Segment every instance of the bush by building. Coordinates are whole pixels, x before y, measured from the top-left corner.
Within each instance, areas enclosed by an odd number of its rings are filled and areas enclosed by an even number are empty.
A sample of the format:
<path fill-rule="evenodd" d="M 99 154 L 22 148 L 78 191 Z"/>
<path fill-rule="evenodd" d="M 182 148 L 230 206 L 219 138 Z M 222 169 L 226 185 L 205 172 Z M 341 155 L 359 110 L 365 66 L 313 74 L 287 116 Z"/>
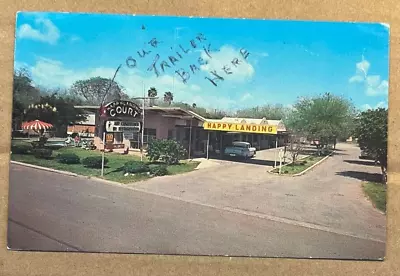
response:
<path fill-rule="evenodd" d="M 169 165 L 174 164 L 178 164 L 180 160 L 184 158 L 186 154 L 186 151 L 177 141 L 165 139 L 163 140 L 153 140 L 149 143 L 147 152 L 147 156 L 151 162 L 161 162 L 165 163 Z"/>

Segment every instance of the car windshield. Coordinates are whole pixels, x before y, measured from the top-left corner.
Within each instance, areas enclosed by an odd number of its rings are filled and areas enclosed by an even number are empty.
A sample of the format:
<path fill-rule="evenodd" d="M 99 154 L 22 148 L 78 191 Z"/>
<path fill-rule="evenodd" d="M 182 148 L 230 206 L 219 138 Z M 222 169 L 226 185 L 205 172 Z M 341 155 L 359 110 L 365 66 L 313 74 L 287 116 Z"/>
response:
<path fill-rule="evenodd" d="M 247 148 L 250 146 L 248 144 L 240 143 L 234 143 L 232 144 L 236 147 Z"/>

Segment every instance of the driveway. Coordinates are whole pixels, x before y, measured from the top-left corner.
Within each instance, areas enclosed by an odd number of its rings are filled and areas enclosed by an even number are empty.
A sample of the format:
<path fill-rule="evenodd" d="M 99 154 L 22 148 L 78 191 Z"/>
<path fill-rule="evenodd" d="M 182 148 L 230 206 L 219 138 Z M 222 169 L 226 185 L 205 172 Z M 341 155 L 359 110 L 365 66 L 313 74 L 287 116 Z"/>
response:
<path fill-rule="evenodd" d="M 337 153 L 308 173 L 300 177 L 288 177 L 272 175 L 266 171 L 271 167 L 265 166 L 255 166 L 250 163 L 228 162 L 212 167 L 195 171 L 187 174 L 157 178 L 128 185 L 133 188 L 152 193 L 186 201 L 199 203 L 218 208 L 229 208 L 257 215 L 265 216 L 271 219 L 295 224 L 300 222 L 312 228 L 319 227 L 360 237 L 384 241 L 386 237 L 385 229 L 386 225 L 385 215 L 376 210 L 363 194 L 361 184 L 364 178 L 379 178 L 380 168 L 367 161 L 362 161 L 358 159 L 360 151 L 355 145 L 347 144 L 337 144 Z"/>

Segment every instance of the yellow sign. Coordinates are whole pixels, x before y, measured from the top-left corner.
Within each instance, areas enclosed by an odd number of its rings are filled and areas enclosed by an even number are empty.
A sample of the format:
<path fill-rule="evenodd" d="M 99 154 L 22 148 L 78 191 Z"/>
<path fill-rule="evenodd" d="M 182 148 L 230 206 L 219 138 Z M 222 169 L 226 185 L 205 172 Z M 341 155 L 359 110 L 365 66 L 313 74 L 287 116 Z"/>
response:
<path fill-rule="evenodd" d="M 206 130 L 224 131 L 241 132 L 251 133 L 266 134 L 277 134 L 277 126 L 265 125 L 243 124 L 228 123 L 222 122 L 204 122 L 202 127 Z"/>
<path fill-rule="evenodd" d="M 114 134 L 112 133 L 107 133 L 105 138 L 106 142 L 106 144 L 113 144 L 114 140 Z"/>

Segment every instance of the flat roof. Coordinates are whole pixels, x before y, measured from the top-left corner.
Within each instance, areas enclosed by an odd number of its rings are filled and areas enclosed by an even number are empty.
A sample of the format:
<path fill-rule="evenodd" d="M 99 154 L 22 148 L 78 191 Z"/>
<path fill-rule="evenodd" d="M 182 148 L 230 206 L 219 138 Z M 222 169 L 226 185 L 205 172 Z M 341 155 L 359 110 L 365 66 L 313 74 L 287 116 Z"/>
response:
<path fill-rule="evenodd" d="M 228 117 L 224 117 L 221 119 L 209 119 L 202 116 L 190 110 L 186 110 L 182 108 L 178 107 L 167 107 L 153 106 L 151 107 L 145 107 L 144 110 L 147 111 L 151 111 L 155 112 L 164 113 L 167 118 L 167 116 L 176 117 L 181 117 L 182 119 L 186 119 L 195 118 L 203 122 L 209 121 L 210 122 L 218 122 L 239 123 L 243 123 L 260 125 L 261 124 L 273 125 L 278 126 L 278 131 L 283 132 L 287 130 L 282 120 L 270 120 L 266 118 L 257 119 L 255 118 L 250 118 Z M 100 106 L 86 105 L 80 106 L 73 106 L 77 108 L 89 110 L 99 110 Z"/>

